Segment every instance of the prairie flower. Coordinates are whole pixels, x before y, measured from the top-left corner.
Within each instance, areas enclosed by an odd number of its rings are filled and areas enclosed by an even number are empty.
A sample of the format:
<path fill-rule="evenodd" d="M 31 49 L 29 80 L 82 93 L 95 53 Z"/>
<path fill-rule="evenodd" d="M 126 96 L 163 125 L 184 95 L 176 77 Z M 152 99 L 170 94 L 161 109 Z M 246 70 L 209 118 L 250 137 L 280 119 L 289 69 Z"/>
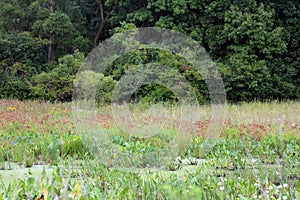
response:
<path fill-rule="evenodd" d="M 16 109 L 16 107 L 10 106 L 9 106 L 5 109 L 8 111 L 15 111 Z"/>
<path fill-rule="evenodd" d="M 82 190 L 81 186 L 79 182 L 77 182 L 74 187 L 73 190 L 73 195 L 76 196 L 81 197 L 82 195 Z"/>
<path fill-rule="evenodd" d="M 48 192 L 43 183 L 44 182 L 41 182 L 42 192 L 43 192 L 41 196 L 40 197 L 41 200 L 48 200 Z"/>

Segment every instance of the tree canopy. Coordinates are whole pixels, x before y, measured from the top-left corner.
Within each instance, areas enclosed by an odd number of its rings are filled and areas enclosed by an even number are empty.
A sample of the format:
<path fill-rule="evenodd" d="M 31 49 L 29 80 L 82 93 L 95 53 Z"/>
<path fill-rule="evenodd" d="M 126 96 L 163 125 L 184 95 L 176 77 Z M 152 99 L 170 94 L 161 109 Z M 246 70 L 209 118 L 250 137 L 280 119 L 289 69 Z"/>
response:
<path fill-rule="evenodd" d="M 257 100 L 288 99 L 298 99 L 300 95 L 300 3 L 296 0 L 251 0 L 247 1 L 233 0 L 127 0 L 121 1 L 109 0 L 1 0 L 0 8 L 0 98 L 7 98 L 28 99 L 35 98 L 54 101 L 71 101 L 73 86 L 73 81 L 83 59 L 94 47 L 114 34 L 133 28 L 148 27 L 158 27 L 171 29 L 184 34 L 199 42 L 211 56 L 221 73 L 224 81 L 227 99 L 232 102 Z M 169 52 L 158 50 L 137 50 L 114 61 L 105 73 L 98 75 L 105 82 L 98 87 L 101 94 L 105 96 L 105 101 L 109 103 L 111 95 L 109 88 L 113 88 L 129 65 L 136 65 L 140 63 L 159 62 L 177 70 L 195 87 L 198 99 L 202 102 L 209 101 L 209 96 L 203 79 L 187 61 Z M 168 89 L 158 85 L 143 86 L 135 98 L 148 100 L 152 98 L 158 101 L 172 101 L 176 98 Z"/>

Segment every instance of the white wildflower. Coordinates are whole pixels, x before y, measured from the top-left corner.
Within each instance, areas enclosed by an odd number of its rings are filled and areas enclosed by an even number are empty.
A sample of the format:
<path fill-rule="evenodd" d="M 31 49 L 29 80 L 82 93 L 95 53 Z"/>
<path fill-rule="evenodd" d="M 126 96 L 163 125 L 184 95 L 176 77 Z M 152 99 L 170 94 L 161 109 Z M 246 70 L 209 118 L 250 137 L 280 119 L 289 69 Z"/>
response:
<path fill-rule="evenodd" d="M 268 189 L 271 190 L 274 188 L 271 186 L 269 186 Z"/>
<path fill-rule="evenodd" d="M 278 189 L 282 188 L 282 185 L 278 185 L 277 187 Z"/>

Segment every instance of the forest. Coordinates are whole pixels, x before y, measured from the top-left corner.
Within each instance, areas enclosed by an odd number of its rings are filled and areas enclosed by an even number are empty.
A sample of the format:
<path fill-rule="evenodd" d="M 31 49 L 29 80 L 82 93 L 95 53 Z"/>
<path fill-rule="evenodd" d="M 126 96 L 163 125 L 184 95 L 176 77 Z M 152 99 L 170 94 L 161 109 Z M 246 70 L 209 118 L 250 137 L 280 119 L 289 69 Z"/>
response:
<path fill-rule="evenodd" d="M 39 99 L 54 102 L 72 101 L 73 81 L 84 59 L 93 48 L 113 35 L 131 29 L 145 27 L 158 27 L 175 30 L 197 41 L 209 53 L 222 75 L 225 87 L 227 100 L 231 102 L 249 101 L 288 100 L 295 100 L 300 98 L 300 51 L 299 47 L 300 37 L 300 5 L 298 0 L 214 0 L 127 0 L 121 1 L 105 0 L 0 0 L 0 98 L 25 100 L 30 99 Z M 125 55 L 123 59 L 115 60 L 104 74 L 100 75 L 104 85 L 99 86 L 100 93 L 104 93 L 107 98 L 102 101 L 109 103 L 111 90 L 118 81 L 120 77 L 119 73 L 129 65 L 135 65 L 148 62 L 150 57 L 156 61 L 164 63 L 177 70 L 186 77 L 196 89 L 197 96 L 200 102 L 205 103 L 209 99 L 203 78 L 198 76 L 196 71 L 189 67 L 185 60 L 167 52 L 155 51 L 132 52 L 133 55 Z M 162 101 L 170 101 L 174 100 L 174 95 L 158 84 L 142 87 L 138 94 L 140 99 Z M 138 53 L 144 56 L 133 56 Z"/>

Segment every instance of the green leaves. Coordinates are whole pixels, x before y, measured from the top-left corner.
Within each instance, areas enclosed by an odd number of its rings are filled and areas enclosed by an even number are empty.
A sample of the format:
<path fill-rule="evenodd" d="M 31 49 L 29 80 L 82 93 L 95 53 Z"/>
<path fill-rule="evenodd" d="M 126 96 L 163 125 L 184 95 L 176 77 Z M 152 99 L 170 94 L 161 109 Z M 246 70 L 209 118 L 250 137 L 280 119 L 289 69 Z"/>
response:
<path fill-rule="evenodd" d="M 70 19 L 66 14 L 59 12 L 55 12 L 51 14 L 50 15 L 44 22 L 42 26 L 45 34 L 49 36 L 58 37 L 63 37 L 68 35 L 72 35 L 74 31 L 74 28 Z"/>
<path fill-rule="evenodd" d="M 226 55 L 222 60 L 220 65 L 219 65 L 224 74 L 225 82 L 228 96 L 230 100 L 235 101 L 239 100 L 246 101 L 256 99 L 265 99 L 271 96 L 272 86 L 271 77 L 271 73 L 268 67 L 268 62 L 270 62 L 274 54 L 278 55 L 283 54 L 286 50 L 286 45 L 282 36 L 282 28 L 274 26 L 275 19 L 274 16 L 274 10 L 264 6 L 263 4 L 257 5 L 255 1 L 253 1 L 248 6 L 244 7 L 237 5 L 230 6 L 230 10 L 225 12 L 225 22 L 223 31 L 223 35 L 227 38 L 224 41 L 229 44 L 226 49 Z"/>
<path fill-rule="evenodd" d="M 48 73 L 44 72 L 34 77 L 32 82 L 32 86 L 30 87 L 32 94 L 36 97 L 46 100 L 56 101 L 57 100 L 62 101 L 71 100 L 73 91 L 73 80 L 75 79 L 75 75 L 80 67 L 84 57 L 82 53 L 77 52 L 72 55 L 67 55 L 60 59 L 58 65 L 53 70 Z"/>
<path fill-rule="evenodd" d="M 230 101 L 234 101 L 258 99 L 294 99 L 300 97 L 299 80 L 299 59 L 300 55 L 299 50 L 300 39 L 299 6 L 296 1 L 289 0 L 285 1 L 281 0 L 275 2 L 267 0 L 262 1 L 252 0 L 246 2 L 235 0 L 196 1 L 192 0 L 141 0 L 128 0 L 122 1 L 108 0 L 104 1 L 88 0 L 73 1 L 69 0 L 16 0 L 12 1 L 2 0 L 0 4 L 0 63 L 6 59 L 13 60 L 13 62 L 29 63 L 35 74 L 48 71 L 50 65 L 57 65 L 58 59 L 72 53 L 77 49 L 86 54 L 91 50 L 93 46 L 119 32 L 137 27 L 151 27 L 156 26 L 178 31 L 191 37 L 200 43 L 210 54 L 224 74 L 226 87 L 228 92 L 227 96 Z M 134 54 L 123 63 L 131 64 L 141 58 Z M 195 87 L 198 80 L 195 74 L 188 72 L 193 75 L 188 78 Z M 170 56 L 170 63 L 177 63 L 177 58 Z M 19 98 L 20 94 L 12 94 L 13 97 Z M 117 70 L 111 74 L 118 74 L 121 70 Z M 2 68 L 0 78 L 4 77 Z M 132 43 L 133 48 L 139 44 Z M 198 96 L 203 95 L 201 90 Z M 47 64 L 51 59 L 53 63 Z M 202 84 L 198 88 L 203 88 Z"/>
<path fill-rule="evenodd" d="M 1 79 L 0 86 L 0 98 L 11 98 L 26 99 L 30 97 L 29 91 L 30 81 L 31 76 L 41 71 L 41 63 L 46 53 L 43 49 L 48 43 L 48 40 L 44 40 L 40 38 L 34 37 L 28 32 L 22 32 L 18 34 L 3 34 L 2 35 L 0 31 L 0 74 Z"/>
<path fill-rule="evenodd" d="M 258 6 L 251 9 L 255 10 L 251 12 L 244 11 L 244 9 L 237 6 L 231 6 L 229 11 L 225 11 L 225 17 L 224 34 L 227 33 L 228 38 L 227 40 L 232 42 L 232 43 L 240 46 L 244 44 L 249 44 L 252 48 L 254 52 L 258 55 L 260 59 L 271 58 L 271 54 L 281 54 L 286 51 L 286 46 L 281 35 L 282 35 L 282 27 L 274 27 L 274 10 L 267 8 L 262 4 Z"/>

